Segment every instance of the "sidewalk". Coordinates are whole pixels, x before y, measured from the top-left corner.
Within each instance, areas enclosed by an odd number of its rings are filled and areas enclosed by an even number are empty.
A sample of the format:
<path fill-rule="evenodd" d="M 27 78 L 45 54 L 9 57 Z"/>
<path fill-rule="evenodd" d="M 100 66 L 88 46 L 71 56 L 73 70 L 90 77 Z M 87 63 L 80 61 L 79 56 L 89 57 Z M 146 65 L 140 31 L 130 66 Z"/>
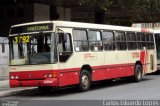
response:
<path fill-rule="evenodd" d="M 9 84 L 9 80 L 0 80 L 0 97 L 7 96 L 9 96 L 11 91 L 10 90 Z"/>
<path fill-rule="evenodd" d="M 30 92 L 34 90 L 34 87 L 28 87 L 30 88 L 26 87 L 20 88 L 21 87 L 17 88 L 10 88 L 9 85 L 9 80 L 3 80 L 1 81 L 0 79 L 0 98 L 3 97 L 16 95 L 25 93 L 26 92 Z"/>
<path fill-rule="evenodd" d="M 9 85 L 9 80 L 0 80 L 0 91 L 6 90 L 10 88 Z"/>

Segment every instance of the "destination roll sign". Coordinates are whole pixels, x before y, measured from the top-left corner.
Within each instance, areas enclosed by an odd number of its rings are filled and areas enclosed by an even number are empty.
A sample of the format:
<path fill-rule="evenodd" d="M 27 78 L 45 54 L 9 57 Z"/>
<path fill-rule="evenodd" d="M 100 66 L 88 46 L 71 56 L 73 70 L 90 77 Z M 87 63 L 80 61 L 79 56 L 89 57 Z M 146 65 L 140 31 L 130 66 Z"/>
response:
<path fill-rule="evenodd" d="M 31 32 L 35 32 L 48 31 L 52 31 L 53 29 L 53 23 L 47 23 L 43 24 L 39 24 L 29 25 L 24 26 L 12 27 L 11 32 L 11 34 L 27 33 Z"/>

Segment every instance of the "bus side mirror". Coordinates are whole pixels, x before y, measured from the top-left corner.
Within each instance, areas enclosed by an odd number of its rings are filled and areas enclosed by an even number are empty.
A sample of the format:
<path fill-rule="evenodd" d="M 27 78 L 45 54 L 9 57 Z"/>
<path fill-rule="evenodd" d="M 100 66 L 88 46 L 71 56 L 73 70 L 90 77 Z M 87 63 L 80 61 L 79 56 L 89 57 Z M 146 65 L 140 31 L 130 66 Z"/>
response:
<path fill-rule="evenodd" d="M 5 53 L 5 44 L 4 43 L 0 44 L 2 45 L 2 53 Z"/>
<path fill-rule="evenodd" d="M 62 33 L 58 33 L 58 43 L 61 43 L 62 41 Z"/>
<path fill-rule="evenodd" d="M 58 33 L 58 43 L 64 42 L 65 44 L 67 41 L 67 33 Z"/>
<path fill-rule="evenodd" d="M 67 33 L 64 33 L 63 38 L 63 40 L 66 44 L 67 40 Z"/>

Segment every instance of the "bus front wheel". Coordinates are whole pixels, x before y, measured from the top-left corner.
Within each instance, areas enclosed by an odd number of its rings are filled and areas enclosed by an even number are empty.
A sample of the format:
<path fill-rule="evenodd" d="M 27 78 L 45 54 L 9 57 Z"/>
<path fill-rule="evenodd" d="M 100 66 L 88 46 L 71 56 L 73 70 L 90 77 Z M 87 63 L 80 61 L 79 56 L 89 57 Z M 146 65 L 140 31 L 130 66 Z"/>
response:
<path fill-rule="evenodd" d="M 142 69 L 141 65 L 137 64 L 135 67 L 134 76 L 134 81 L 139 82 L 142 80 Z"/>
<path fill-rule="evenodd" d="M 91 82 L 91 78 L 90 73 L 86 70 L 82 70 L 80 76 L 80 86 L 79 84 L 80 88 L 81 91 L 86 91 L 90 89 Z"/>

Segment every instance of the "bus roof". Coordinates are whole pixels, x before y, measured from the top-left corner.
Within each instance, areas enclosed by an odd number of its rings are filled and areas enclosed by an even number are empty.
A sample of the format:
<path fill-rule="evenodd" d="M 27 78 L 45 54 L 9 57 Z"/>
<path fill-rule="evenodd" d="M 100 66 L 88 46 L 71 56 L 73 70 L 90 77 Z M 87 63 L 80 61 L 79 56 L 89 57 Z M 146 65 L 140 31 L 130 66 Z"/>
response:
<path fill-rule="evenodd" d="M 148 32 L 152 33 L 155 32 L 151 29 L 139 28 L 129 27 L 121 26 L 109 25 L 101 24 L 85 23 L 79 22 L 63 21 L 41 21 L 37 22 L 34 22 L 19 24 L 11 26 L 13 27 L 24 26 L 29 25 L 33 25 L 47 23 L 52 23 L 56 26 L 61 27 L 78 28 L 94 29 L 107 30 L 111 30 L 126 31 L 141 32 Z"/>

